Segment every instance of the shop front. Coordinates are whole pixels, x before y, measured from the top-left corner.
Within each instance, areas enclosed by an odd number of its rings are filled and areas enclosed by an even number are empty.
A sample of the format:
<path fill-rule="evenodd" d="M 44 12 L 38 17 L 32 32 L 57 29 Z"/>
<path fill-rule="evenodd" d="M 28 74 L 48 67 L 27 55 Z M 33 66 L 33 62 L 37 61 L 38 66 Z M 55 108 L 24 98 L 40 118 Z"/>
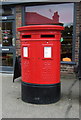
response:
<path fill-rule="evenodd" d="M 0 67 L 2 72 L 13 72 L 13 69 L 15 57 L 15 23 L 14 12 L 14 8 L 12 7 L 5 7 L 5 5 L 2 9 L 2 19 L 0 19 L 0 23 L 2 24 L 1 31 L 1 35 L 2 33 L 1 38 L 2 36 L 2 41 L 0 40 L 1 41 L 0 44 L 2 55 L 1 54 L 2 61 L 2 65 Z"/>
<path fill-rule="evenodd" d="M 80 12 L 80 5 L 81 3 L 71 3 L 57 2 L 59 3 L 51 2 L 34 2 L 30 1 L 32 2 L 27 2 L 9 3 L 4 2 L 2 12 L 3 13 L 2 20 L 2 43 L 0 43 L 0 46 L 2 50 L 2 65 L 3 71 L 9 71 L 13 70 L 14 63 L 15 59 L 15 56 L 19 56 L 21 55 L 20 46 L 20 42 L 19 33 L 16 29 L 19 27 L 23 26 L 34 25 L 57 24 L 57 25 L 59 24 L 65 27 L 65 29 L 62 33 L 61 44 L 61 72 L 70 73 L 72 74 L 75 71 L 73 71 L 75 63 L 76 64 L 78 64 L 79 58 L 79 36 L 78 36 L 80 31 L 79 30 L 79 25 L 81 24 L 79 20 Z"/>

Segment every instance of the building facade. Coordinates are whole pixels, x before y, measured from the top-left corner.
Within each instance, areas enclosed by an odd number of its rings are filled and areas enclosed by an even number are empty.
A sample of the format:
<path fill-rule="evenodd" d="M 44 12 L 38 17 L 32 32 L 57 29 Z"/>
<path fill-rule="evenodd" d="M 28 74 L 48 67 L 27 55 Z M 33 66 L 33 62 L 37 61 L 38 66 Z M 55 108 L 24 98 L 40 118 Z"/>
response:
<path fill-rule="evenodd" d="M 81 27 L 81 19 L 80 21 L 81 13 L 81 2 L 71 3 L 66 3 L 42 2 L 35 2 L 11 3 L 3 2 L 2 9 L 0 10 L 2 13 L 2 17 L 0 17 L 0 23 L 2 23 L 2 25 L 0 31 L 1 32 L 0 37 L 0 45 L 2 52 L 2 71 L 9 71 L 9 72 L 13 71 L 15 60 L 15 56 L 20 56 L 21 53 L 20 48 L 20 42 L 19 38 L 20 34 L 17 30 L 17 28 L 23 26 L 28 25 L 47 24 L 60 24 L 64 26 L 65 28 L 66 29 L 62 32 L 61 51 L 61 73 L 65 74 L 63 73 L 71 74 L 74 72 L 74 68 L 75 64 L 78 64 L 79 60 L 79 43 L 80 37 L 79 35 L 81 30 L 80 25 Z M 66 60 L 64 58 L 70 58 Z"/>

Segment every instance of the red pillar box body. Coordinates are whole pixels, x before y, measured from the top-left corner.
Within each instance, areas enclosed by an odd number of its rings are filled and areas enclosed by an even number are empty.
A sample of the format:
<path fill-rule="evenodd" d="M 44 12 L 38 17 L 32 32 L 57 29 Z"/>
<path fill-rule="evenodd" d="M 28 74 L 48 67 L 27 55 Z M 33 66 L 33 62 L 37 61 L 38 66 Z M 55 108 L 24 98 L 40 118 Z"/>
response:
<path fill-rule="evenodd" d="M 61 26 L 51 25 L 35 25 L 33 26 L 25 26 L 18 28 L 18 31 L 20 31 L 21 50 L 21 57 L 22 75 L 22 100 L 26 102 L 34 103 L 39 104 L 46 104 L 55 102 L 59 100 L 60 98 L 60 48 L 61 30 L 62 30 L 65 28 Z"/>

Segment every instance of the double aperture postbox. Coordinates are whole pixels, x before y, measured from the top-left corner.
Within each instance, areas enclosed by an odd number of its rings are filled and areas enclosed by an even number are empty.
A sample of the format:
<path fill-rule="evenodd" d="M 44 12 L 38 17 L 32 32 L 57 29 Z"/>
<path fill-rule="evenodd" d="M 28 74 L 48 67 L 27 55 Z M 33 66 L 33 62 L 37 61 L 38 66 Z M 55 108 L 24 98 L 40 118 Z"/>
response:
<path fill-rule="evenodd" d="M 17 29 L 19 31 L 20 31 L 21 50 L 21 57 L 22 75 L 22 100 L 26 102 L 34 103 L 39 104 L 46 104 L 55 102 L 59 100 L 60 98 L 60 50 L 61 42 L 60 44 L 61 34 L 61 30 L 64 30 L 64 27 L 57 25 L 35 25 L 31 26 L 24 26 Z"/>

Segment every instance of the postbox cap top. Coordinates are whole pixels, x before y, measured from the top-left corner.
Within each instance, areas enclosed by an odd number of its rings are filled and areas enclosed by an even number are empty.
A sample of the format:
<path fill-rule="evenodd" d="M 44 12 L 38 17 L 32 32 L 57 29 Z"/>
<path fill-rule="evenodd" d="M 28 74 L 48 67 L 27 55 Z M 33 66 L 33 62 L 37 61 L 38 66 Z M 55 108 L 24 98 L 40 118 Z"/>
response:
<path fill-rule="evenodd" d="M 17 28 L 17 31 L 21 32 L 24 31 L 31 30 L 29 31 L 34 30 L 60 30 L 58 31 L 64 30 L 64 27 L 59 25 L 32 25 L 28 26 L 25 26 Z"/>

